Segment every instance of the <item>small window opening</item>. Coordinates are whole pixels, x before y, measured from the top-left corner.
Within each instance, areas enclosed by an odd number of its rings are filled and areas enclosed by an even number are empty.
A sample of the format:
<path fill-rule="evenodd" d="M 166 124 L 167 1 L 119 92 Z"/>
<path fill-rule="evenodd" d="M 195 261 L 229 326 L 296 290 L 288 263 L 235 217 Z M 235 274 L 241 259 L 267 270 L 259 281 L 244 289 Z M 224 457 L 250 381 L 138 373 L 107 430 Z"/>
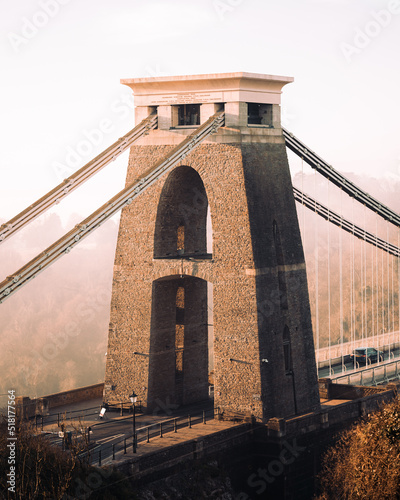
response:
<path fill-rule="evenodd" d="M 179 287 L 177 291 L 176 300 L 176 316 L 175 339 L 175 375 L 179 380 L 183 375 L 183 362 L 184 340 L 184 298 L 184 287 Z"/>
<path fill-rule="evenodd" d="M 186 104 L 178 106 L 178 126 L 195 126 L 200 125 L 200 104 Z"/>
<path fill-rule="evenodd" d="M 283 344 L 284 358 L 285 374 L 291 374 L 292 372 L 292 364 L 291 347 L 290 336 L 289 327 L 285 326 L 283 334 Z"/>
<path fill-rule="evenodd" d="M 273 232 L 275 247 L 276 257 L 278 269 L 278 283 L 279 289 L 280 305 L 282 310 L 287 310 L 288 308 L 287 288 L 286 283 L 286 278 L 284 268 L 284 262 L 283 253 L 279 231 L 276 221 L 273 221 Z"/>
<path fill-rule="evenodd" d="M 248 103 L 248 125 L 259 125 L 264 126 L 271 127 L 273 126 L 272 115 L 272 104 L 268 104 Z"/>
<path fill-rule="evenodd" d="M 178 255 L 182 255 L 184 254 L 185 244 L 185 227 L 182 225 L 180 225 L 177 230 L 177 251 Z"/>

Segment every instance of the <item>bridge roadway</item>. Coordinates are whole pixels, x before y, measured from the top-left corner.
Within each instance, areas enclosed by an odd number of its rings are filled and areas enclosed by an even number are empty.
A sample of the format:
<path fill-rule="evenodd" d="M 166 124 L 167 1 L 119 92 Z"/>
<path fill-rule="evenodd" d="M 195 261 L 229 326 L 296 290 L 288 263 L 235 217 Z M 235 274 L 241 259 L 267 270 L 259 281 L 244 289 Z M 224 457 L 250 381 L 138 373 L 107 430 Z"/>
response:
<path fill-rule="evenodd" d="M 150 454 L 157 454 L 177 445 L 184 445 L 193 440 L 193 446 L 189 446 L 189 455 L 182 455 L 181 459 L 187 460 L 196 456 L 197 451 L 202 452 L 207 449 L 207 440 L 213 440 L 213 447 L 218 449 L 231 439 L 237 440 L 239 436 L 245 437 L 252 429 L 251 424 L 240 422 L 219 420 L 215 418 L 207 418 L 205 424 L 202 419 L 192 420 L 192 426 L 188 426 L 187 415 L 200 413 L 204 410 L 211 411 L 214 405 L 210 399 L 205 405 L 201 403 L 171 411 L 169 409 L 162 415 L 157 413 L 150 415 L 140 414 L 136 416 L 136 429 L 139 430 L 149 424 L 159 426 L 160 422 L 171 421 L 171 417 L 184 420 L 183 424 L 178 426 L 177 433 L 171 428 L 161 436 L 159 432 L 151 437 L 149 442 L 145 439 L 139 440 L 136 452 L 133 452 L 132 439 L 132 413 L 128 416 L 120 416 L 118 412 L 114 412 L 104 420 L 100 420 L 97 412 L 79 423 L 75 420 L 66 424 L 66 430 L 73 430 L 83 423 L 83 429 L 92 426 L 91 440 L 90 463 L 95 466 L 119 465 L 127 460 L 137 459 Z M 60 429 L 56 424 L 44 424 L 43 432 L 54 445 L 62 447 L 62 439 L 57 435 Z M 58 408 L 56 409 L 66 414 L 77 409 L 92 408 L 97 404 L 100 411 L 102 401 L 98 399 Z M 348 402 L 348 399 L 321 399 L 321 408 L 328 410 Z M 127 442 L 126 453 L 120 440 L 127 436 Z M 101 462 L 98 454 L 101 445 Z M 112 445 L 118 444 L 113 451 Z"/>
<path fill-rule="evenodd" d="M 345 374 L 350 371 L 356 371 L 360 369 L 364 369 L 366 366 L 359 366 L 361 367 L 354 366 L 354 362 L 351 357 L 347 355 L 342 358 L 344 362 L 342 366 L 341 358 L 337 358 L 330 360 L 332 361 L 331 366 L 325 366 L 319 367 L 318 372 L 318 378 L 324 378 L 339 374 Z M 387 352 L 384 353 L 384 358 L 383 363 L 387 363 L 389 361 L 399 360 L 400 354 L 400 347 Z M 367 368 L 378 365 L 378 363 L 371 365 L 367 365 Z"/>
<path fill-rule="evenodd" d="M 319 378 L 329 378 L 335 383 L 352 385 L 371 386 L 383 385 L 393 381 L 400 381 L 400 350 L 396 349 L 390 353 L 386 353 L 383 362 L 374 363 L 369 365 L 356 368 L 354 366 L 354 362 L 348 360 L 348 356 L 344 358 L 345 362 L 343 366 L 341 363 L 332 364 L 330 368 L 326 367 L 320 369 L 318 374 Z"/>
<path fill-rule="evenodd" d="M 374 347 L 385 352 L 393 348 L 400 348 L 400 331 L 395 331 L 373 336 L 371 336 L 351 342 L 347 342 L 340 344 L 332 345 L 328 347 L 321 348 L 316 350 L 316 358 L 319 367 L 330 365 L 329 361 L 342 356 L 350 355 L 354 349 L 361 347 Z"/>

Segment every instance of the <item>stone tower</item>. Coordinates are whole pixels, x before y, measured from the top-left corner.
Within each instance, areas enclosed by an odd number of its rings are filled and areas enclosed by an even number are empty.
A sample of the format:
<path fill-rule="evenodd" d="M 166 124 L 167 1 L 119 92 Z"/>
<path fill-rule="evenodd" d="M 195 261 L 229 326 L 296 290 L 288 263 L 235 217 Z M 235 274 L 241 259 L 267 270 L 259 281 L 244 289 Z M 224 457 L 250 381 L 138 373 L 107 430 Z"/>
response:
<path fill-rule="evenodd" d="M 209 388 L 209 344 L 213 342 L 214 404 L 222 410 L 253 414 L 259 421 L 307 412 L 319 408 L 319 398 L 305 264 L 280 117 L 281 88 L 293 78 L 245 73 L 218 74 L 121 80 L 135 93 L 136 123 L 155 111 L 158 115 L 158 127 L 131 147 L 127 178 L 129 184 L 217 111 L 225 110 L 225 125 L 201 144 L 122 212 L 115 261 L 104 397 L 106 402 L 125 401 L 134 390 L 149 411 L 171 404 L 187 404 L 207 399 Z"/>

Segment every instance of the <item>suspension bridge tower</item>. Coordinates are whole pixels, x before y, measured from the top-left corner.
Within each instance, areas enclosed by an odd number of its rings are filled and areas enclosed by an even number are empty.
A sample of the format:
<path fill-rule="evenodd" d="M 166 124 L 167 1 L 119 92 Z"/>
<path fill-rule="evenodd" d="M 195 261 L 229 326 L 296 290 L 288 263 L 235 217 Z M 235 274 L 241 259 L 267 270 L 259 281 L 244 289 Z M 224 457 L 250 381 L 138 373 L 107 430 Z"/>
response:
<path fill-rule="evenodd" d="M 225 124 L 189 153 L 182 154 L 174 168 L 156 181 L 138 198 L 122 210 L 115 260 L 104 396 L 107 403 L 125 400 L 134 390 L 149 411 L 171 404 L 181 405 L 208 399 L 210 374 L 213 368 L 214 404 L 222 411 L 250 414 L 262 421 L 311 411 L 320 407 L 305 264 L 280 117 L 281 88 L 293 78 L 245 73 L 229 73 L 190 76 L 145 78 L 121 80 L 134 92 L 136 123 L 153 113 L 158 115 L 158 125 L 130 149 L 127 184 L 139 177 L 216 113 L 224 112 Z"/>

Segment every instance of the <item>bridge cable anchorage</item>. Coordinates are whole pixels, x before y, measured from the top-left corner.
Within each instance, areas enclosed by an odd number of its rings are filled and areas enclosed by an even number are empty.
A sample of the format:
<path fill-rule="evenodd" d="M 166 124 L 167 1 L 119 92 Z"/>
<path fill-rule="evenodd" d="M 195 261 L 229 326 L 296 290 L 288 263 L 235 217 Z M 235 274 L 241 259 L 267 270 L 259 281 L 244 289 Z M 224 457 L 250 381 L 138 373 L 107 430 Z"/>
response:
<path fill-rule="evenodd" d="M 300 157 L 313 168 L 317 170 L 322 175 L 330 180 L 335 185 L 342 188 L 344 192 L 366 206 L 371 210 L 380 215 L 380 216 L 394 225 L 400 228 L 400 215 L 371 196 L 337 171 L 310 149 L 291 133 L 284 128 L 282 128 L 283 133 L 287 147 Z"/>
<path fill-rule="evenodd" d="M 14 234 L 46 211 L 52 206 L 59 203 L 65 197 L 114 160 L 139 139 L 145 135 L 146 131 L 156 128 L 158 119 L 156 114 L 150 114 L 147 118 L 143 120 L 133 129 L 97 156 L 34 203 L 25 209 L 9 221 L 0 226 L 0 243 Z"/>
<path fill-rule="evenodd" d="M 394 245 L 368 232 L 339 215 L 301 191 L 294 187 L 293 190 L 295 200 L 319 215 L 326 220 L 346 231 L 359 239 L 364 240 L 374 246 L 396 257 L 400 257 L 400 247 Z"/>
<path fill-rule="evenodd" d="M 211 134 L 214 127 L 218 128 L 224 125 L 224 112 L 220 111 L 211 117 L 188 136 L 177 146 L 173 150 L 147 170 L 143 175 L 118 193 L 71 230 L 20 269 L 0 283 L 0 304 L 23 286 L 70 250 L 125 206 L 129 200 L 133 200 L 154 183 L 164 174 L 170 170 L 180 161 L 183 154 L 188 155 Z M 20 277 L 16 283 L 12 280 L 16 276 Z"/>

